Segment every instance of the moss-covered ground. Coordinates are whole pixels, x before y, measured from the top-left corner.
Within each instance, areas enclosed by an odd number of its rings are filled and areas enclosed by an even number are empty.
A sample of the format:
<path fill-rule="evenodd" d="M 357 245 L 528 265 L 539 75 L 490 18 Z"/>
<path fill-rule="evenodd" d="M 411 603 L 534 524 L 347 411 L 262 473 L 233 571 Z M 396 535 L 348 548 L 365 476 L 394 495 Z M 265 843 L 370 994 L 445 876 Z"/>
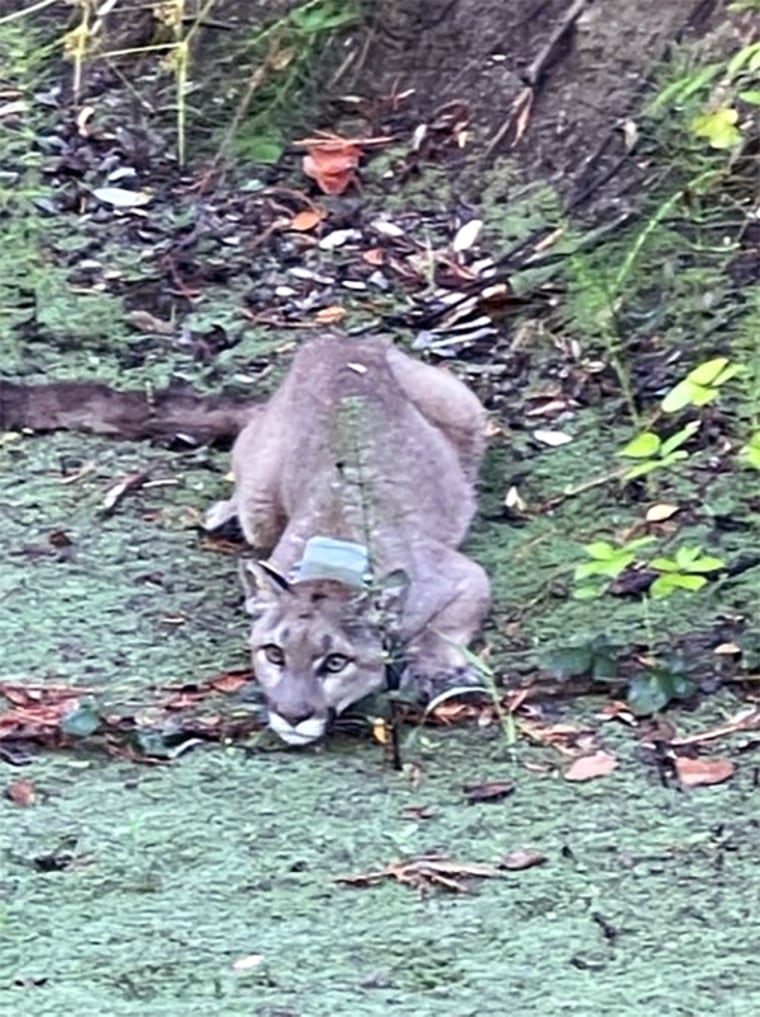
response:
<path fill-rule="evenodd" d="M 201 743 L 169 762 L 109 758 L 97 737 L 47 751 L 24 743 L 0 759 L 0 790 L 29 780 L 34 800 L 0 796 L 0 1014 L 16 1017 L 206 1017 L 321 1017 L 362 1014 L 749 1017 L 760 1013 L 757 746 L 750 731 L 719 742 L 715 750 L 737 764 L 732 780 L 715 787 L 682 787 L 671 772 L 668 736 L 695 733 L 734 716 L 754 693 L 760 649 L 760 591 L 755 565 L 660 602 L 612 592 L 595 601 L 575 600 L 573 571 L 589 542 L 653 534 L 665 553 L 686 542 L 732 564 L 757 554 L 757 474 L 735 457 L 758 417 L 757 279 L 732 275 L 748 248 L 711 240 L 722 210 L 738 200 L 727 185 L 707 198 L 692 222 L 658 223 L 642 239 L 647 214 L 594 256 L 572 259 L 551 276 L 553 311 L 503 324 L 489 355 L 464 353 L 456 365 L 484 395 L 498 427 L 484 469 L 480 512 L 468 546 L 493 577 L 495 604 L 485 635 L 497 681 L 534 694 L 517 719 L 585 729 L 618 760 L 615 771 L 586 784 L 564 780 L 567 745 L 534 744 L 520 727 L 512 744 L 498 725 L 406 729 L 401 773 L 369 739 L 340 737 L 313 751 L 293 752 L 257 736 Z M 233 556 L 202 538 L 197 527 L 206 506 L 226 493 L 227 454 L 206 448 L 178 451 L 69 433 L 3 435 L 0 445 L 0 683 L 85 686 L 107 714 L 122 712 L 150 732 L 160 692 L 247 667 L 244 621 Z M 120 386 L 145 387 L 181 377 L 203 389 L 267 394 L 287 360 L 297 333 L 251 321 L 295 263 L 339 274 L 353 255 L 279 246 L 246 250 L 246 200 L 209 211 L 190 189 L 161 190 L 149 218 L 56 202 L 65 190 L 37 139 L 47 114 L 36 109 L 2 129 L 13 178 L 0 178 L 4 234 L 0 254 L 0 371 L 16 381 L 95 376 Z M 718 351 L 750 367 L 707 411 L 688 463 L 632 485 L 601 479 L 621 469 L 617 451 L 636 434 L 611 359 L 620 357 L 644 418 L 685 370 Z M 621 699 L 635 671 L 677 649 L 697 692 L 668 710 L 658 733 L 599 716 L 610 697 L 598 683 L 563 684 L 551 659 L 600 637 L 619 649 L 621 665 L 608 692 Z M 431 852 L 462 862 L 496 864 L 512 851 L 541 851 L 545 864 L 470 883 L 468 894 L 398 885 L 346 886 L 335 880 Z M 472 203 L 496 252 L 561 216 L 560 199 L 542 182 L 507 202 L 499 168 Z M 443 243 L 445 206 L 458 196 L 424 173 L 388 202 L 420 243 Z M 398 292 L 366 299 L 343 293 L 349 324 L 406 303 Z M 469 804 L 464 785 L 513 780 L 515 792 L 503 800 Z M 148 481 L 104 513 L 103 495 L 128 474 L 148 472 Z M 606 281 L 626 283 L 617 310 L 621 331 L 610 342 Z M 255 696 L 245 689 L 207 707 L 216 713 L 257 708 Z M 194 245 L 172 246 L 202 212 L 217 224 Z M 6 42 L 22 91 L 30 74 L 17 33 Z M 675 520 L 650 525 L 645 511 L 660 502 L 679 505 Z M 568 412 L 531 419 L 537 402 L 563 399 Z M 170 323 L 168 334 L 134 320 L 135 310 Z M 542 426 L 571 440 L 548 446 L 533 433 Z M 366 218 L 384 208 L 386 195 L 369 190 Z M 620 268 L 639 242 L 644 250 L 629 278 Z M 511 487 L 521 500 L 504 508 Z"/>

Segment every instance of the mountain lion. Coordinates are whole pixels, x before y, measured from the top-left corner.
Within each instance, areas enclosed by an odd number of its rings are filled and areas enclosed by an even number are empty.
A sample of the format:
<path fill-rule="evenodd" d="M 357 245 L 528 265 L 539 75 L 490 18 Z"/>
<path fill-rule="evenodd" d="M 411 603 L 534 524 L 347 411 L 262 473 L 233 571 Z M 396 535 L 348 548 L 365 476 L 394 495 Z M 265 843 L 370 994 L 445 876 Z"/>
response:
<path fill-rule="evenodd" d="M 418 362 L 381 339 L 347 340 L 327 337 L 308 342 L 297 353 L 282 384 L 266 404 L 256 407 L 233 447 L 234 492 L 232 498 L 213 507 L 206 522 L 211 528 L 236 514 L 249 544 L 269 556 L 267 564 L 243 558 L 241 573 L 252 623 L 250 641 L 254 670 L 267 698 L 271 728 L 288 744 L 305 745 L 324 735 L 331 717 L 359 699 L 384 687 L 388 653 L 399 646 L 405 666 L 401 683 L 424 697 L 467 676 L 467 662 L 462 650 L 477 632 L 489 607 L 489 582 L 483 569 L 458 551 L 475 509 L 473 484 L 484 447 L 485 411 L 473 393 L 447 371 Z"/>

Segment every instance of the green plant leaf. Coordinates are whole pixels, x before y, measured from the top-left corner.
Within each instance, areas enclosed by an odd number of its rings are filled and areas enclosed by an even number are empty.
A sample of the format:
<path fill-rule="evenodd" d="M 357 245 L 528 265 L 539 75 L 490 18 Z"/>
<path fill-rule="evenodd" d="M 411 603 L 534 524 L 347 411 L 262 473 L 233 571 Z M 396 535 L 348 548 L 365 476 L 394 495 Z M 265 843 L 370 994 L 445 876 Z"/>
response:
<path fill-rule="evenodd" d="M 760 105 L 760 90 L 747 90 L 738 93 L 738 98 L 747 103 L 753 105 Z"/>
<path fill-rule="evenodd" d="M 608 542 L 604 541 L 596 541 L 584 546 L 584 549 L 591 558 L 601 561 L 606 561 L 612 559 L 620 553 L 618 549 Z"/>
<path fill-rule="evenodd" d="M 661 710 L 673 699 L 683 699 L 693 694 L 696 685 L 685 675 L 662 666 L 636 676 L 631 682 L 628 690 L 627 701 L 634 713 L 640 716 L 646 716 Z"/>
<path fill-rule="evenodd" d="M 760 470 L 760 430 L 751 436 L 750 441 L 740 450 L 740 457 L 746 464 L 756 469 Z"/>
<path fill-rule="evenodd" d="M 335 4 L 326 0 L 326 2 L 315 7 L 310 4 L 306 4 L 291 11 L 289 16 L 292 24 L 301 30 L 310 34 L 335 28 L 355 21 L 357 17 L 357 12 L 349 6 L 347 9 L 340 10 Z"/>
<path fill-rule="evenodd" d="M 721 558 L 709 556 L 706 556 L 693 561 L 689 568 L 689 572 L 696 572 L 700 573 L 717 571 L 725 567 L 725 563 Z"/>
<path fill-rule="evenodd" d="M 593 678 L 601 681 L 614 679 L 617 675 L 617 660 L 615 654 L 608 648 L 602 648 L 594 650 L 591 669 L 591 673 Z"/>
<path fill-rule="evenodd" d="M 727 76 L 731 79 L 735 77 L 746 67 L 752 70 L 751 63 L 755 58 L 760 57 L 760 43 L 754 43 L 744 47 L 735 54 L 728 63 L 726 69 Z"/>
<path fill-rule="evenodd" d="M 585 585 L 575 589 L 572 594 L 574 599 L 581 600 L 586 600 L 597 599 L 603 595 L 605 591 L 605 586 L 597 586 Z"/>
<path fill-rule="evenodd" d="M 694 386 L 688 379 L 684 379 L 668 392 L 661 402 L 661 407 L 664 412 L 669 413 L 674 413 L 678 412 L 691 404 Z"/>
<path fill-rule="evenodd" d="M 701 386 L 708 386 L 714 384 L 715 380 L 729 363 L 728 358 L 724 357 L 717 357 L 703 363 L 690 371 L 687 375 L 687 380 Z"/>
<path fill-rule="evenodd" d="M 265 164 L 274 164 L 280 159 L 284 150 L 283 146 L 277 139 L 270 135 L 259 135 L 248 138 L 238 144 L 242 156 L 253 162 Z"/>
<path fill-rule="evenodd" d="M 706 138 L 710 146 L 717 149 L 725 149 L 733 147 L 741 141 L 742 135 L 736 125 L 739 118 L 738 111 L 732 107 L 720 107 L 720 108 L 701 114 L 694 118 L 691 124 L 691 129 L 695 136 Z"/>
<path fill-rule="evenodd" d="M 670 573 L 679 571 L 680 566 L 675 560 L 664 557 L 657 557 L 649 563 L 650 567 L 658 571 Z"/>
<path fill-rule="evenodd" d="M 638 716 L 647 716 L 657 712 L 665 707 L 670 699 L 670 689 L 664 687 L 657 675 L 653 673 L 643 673 L 636 676 L 630 683 L 627 695 L 627 702 L 634 714 Z"/>
<path fill-rule="evenodd" d="M 679 569 L 684 570 L 688 570 L 692 563 L 696 561 L 701 554 L 701 546 L 682 545 L 676 552 L 675 561 Z"/>
<path fill-rule="evenodd" d="M 625 481 L 631 480 L 641 476 L 645 476 L 654 471 L 661 468 L 664 464 L 661 460 L 655 460 L 643 463 L 634 466 L 624 474 L 623 479 Z"/>
<path fill-rule="evenodd" d="M 590 671 L 593 660 L 593 647 L 587 643 L 583 645 L 560 647 L 551 652 L 547 661 L 547 668 L 558 678 L 563 679 L 585 675 Z"/>
<path fill-rule="evenodd" d="M 576 581 L 593 576 L 601 576 L 614 578 L 635 560 L 635 554 L 619 550 L 615 557 L 605 561 L 597 560 L 581 563 L 574 569 L 574 577 Z"/>
<path fill-rule="evenodd" d="M 649 458 L 655 455 L 659 451 L 661 444 L 661 440 L 657 434 L 653 432 L 643 432 L 630 441 L 626 446 L 618 452 L 618 455 L 633 458 Z"/>
<path fill-rule="evenodd" d="M 716 388 L 721 386 L 732 378 L 745 372 L 745 365 L 737 364 L 727 366 L 712 382 L 712 387 Z"/>
<path fill-rule="evenodd" d="M 657 95 L 650 105 L 650 110 L 653 114 L 671 103 L 683 102 L 708 84 L 720 73 L 724 71 L 724 65 L 720 63 L 714 63 L 701 68 L 698 72 L 683 76 L 667 86 Z"/>
<path fill-rule="evenodd" d="M 651 534 L 643 537 L 636 538 L 629 541 L 624 546 L 623 550 L 632 551 L 656 542 L 657 538 Z"/>
<path fill-rule="evenodd" d="M 701 426 L 700 421 L 691 421 L 661 444 L 660 454 L 662 458 L 667 457 L 688 440 Z M 680 458 L 688 455 L 685 452 Z"/>

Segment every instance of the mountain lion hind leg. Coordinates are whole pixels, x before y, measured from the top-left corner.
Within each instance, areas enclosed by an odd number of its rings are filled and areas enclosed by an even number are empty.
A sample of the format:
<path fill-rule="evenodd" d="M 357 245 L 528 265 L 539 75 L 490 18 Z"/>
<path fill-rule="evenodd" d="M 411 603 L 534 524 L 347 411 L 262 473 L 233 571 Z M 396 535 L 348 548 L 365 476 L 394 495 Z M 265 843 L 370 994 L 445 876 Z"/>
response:
<path fill-rule="evenodd" d="M 486 443 L 485 429 L 487 414 L 479 400 L 469 388 L 445 368 L 432 366 L 418 360 L 391 346 L 387 353 L 387 360 L 396 381 L 406 396 L 426 419 L 446 436 L 458 454 L 465 475 L 470 484 L 475 481 Z"/>

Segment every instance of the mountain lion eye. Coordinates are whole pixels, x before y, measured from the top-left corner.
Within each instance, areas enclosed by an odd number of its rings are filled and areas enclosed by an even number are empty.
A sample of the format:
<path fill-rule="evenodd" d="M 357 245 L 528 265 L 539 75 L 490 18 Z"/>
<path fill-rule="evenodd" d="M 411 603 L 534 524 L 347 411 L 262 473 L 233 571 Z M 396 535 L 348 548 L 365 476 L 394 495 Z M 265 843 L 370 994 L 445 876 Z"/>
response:
<path fill-rule="evenodd" d="M 322 666 L 323 670 L 328 673 L 337 673 L 344 669 L 349 662 L 349 658 L 341 654 L 329 654 L 325 659 Z"/>
<path fill-rule="evenodd" d="M 281 666 L 284 664 L 284 654 L 281 648 L 273 644 L 269 644 L 263 647 L 263 651 L 267 660 L 274 665 Z"/>

